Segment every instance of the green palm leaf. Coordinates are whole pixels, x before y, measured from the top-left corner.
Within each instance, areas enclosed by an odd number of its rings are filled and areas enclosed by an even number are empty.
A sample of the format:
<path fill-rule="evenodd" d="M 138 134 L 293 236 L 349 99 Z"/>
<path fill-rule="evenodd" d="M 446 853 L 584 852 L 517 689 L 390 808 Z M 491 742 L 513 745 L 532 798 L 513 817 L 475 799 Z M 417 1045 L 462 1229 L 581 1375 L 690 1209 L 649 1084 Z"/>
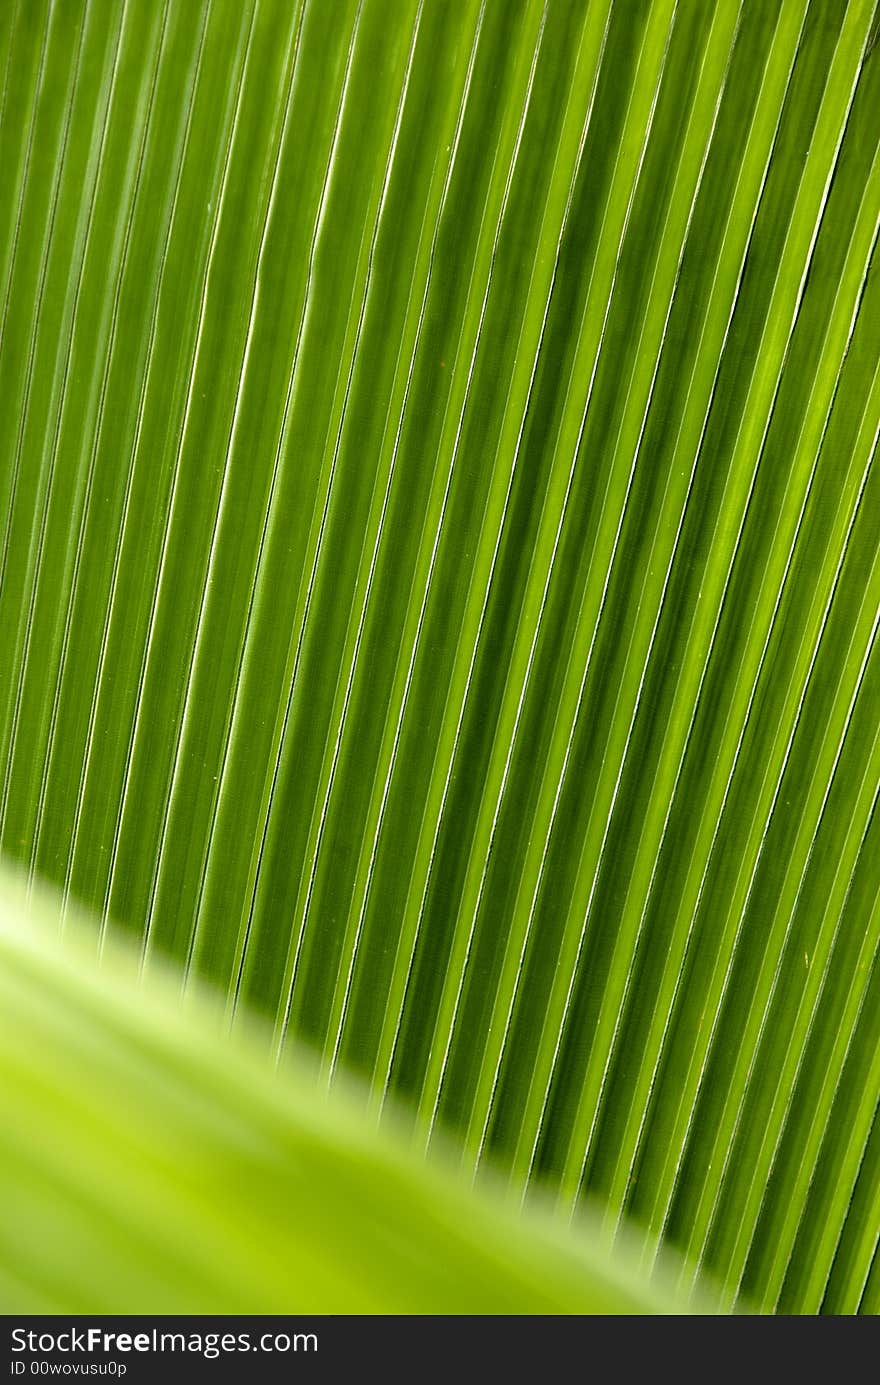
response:
<path fill-rule="evenodd" d="M 6 635 L 0 696 L 2 850 L 100 916 L 99 932 L 214 985 L 231 1015 L 262 1015 L 275 1053 L 311 1049 L 326 1080 L 358 1074 L 375 1113 L 394 1105 L 420 1149 L 448 1138 L 464 1170 L 491 1168 L 514 1192 L 541 1186 L 563 1217 L 591 1196 L 610 1240 L 627 1221 L 646 1232 L 645 1267 L 663 1242 L 684 1253 L 683 1292 L 702 1270 L 766 1312 L 876 1311 L 878 1215 L 878 654 L 877 436 L 880 431 L 878 17 L 870 0 L 693 0 L 333 3 L 21 0 L 0 17 L 0 626 Z"/>

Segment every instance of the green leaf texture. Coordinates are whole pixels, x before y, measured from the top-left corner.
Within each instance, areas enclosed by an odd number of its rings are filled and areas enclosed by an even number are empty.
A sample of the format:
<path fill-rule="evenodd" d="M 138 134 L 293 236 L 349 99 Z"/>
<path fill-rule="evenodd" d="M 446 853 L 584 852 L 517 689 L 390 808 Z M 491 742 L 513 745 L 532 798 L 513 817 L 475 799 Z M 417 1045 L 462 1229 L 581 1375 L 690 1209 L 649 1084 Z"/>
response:
<path fill-rule="evenodd" d="M 586 1193 L 604 1205 L 607 1235 L 628 1217 L 723 1283 L 767 1312 L 880 1310 L 880 1042 L 878 525 L 880 401 L 880 58 L 874 0 L 246 0 L 17 0 L 0 14 L 0 630 L 0 842 L 4 852 L 100 914 L 104 937 L 123 931 L 268 1020 L 277 1054 L 298 1041 L 318 1052 L 324 1073 L 366 1077 L 377 1113 L 389 1098 L 407 1111 L 417 1144 L 452 1135 L 465 1168 L 492 1165 L 512 1186 L 545 1185 L 565 1218 Z"/>
<path fill-rule="evenodd" d="M 101 967 L 84 939 L 58 946 L 54 901 L 40 899 L 34 927 L 23 927 L 22 901 L 14 884 L 5 879 L 0 890 L 0 1075 L 11 1104 L 0 1135 L 0 1176 L 4 1192 L 0 1226 L 0 1291 L 4 1313 L 328 1313 L 653 1314 L 683 1311 L 671 1263 L 652 1281 L 638 1265 L 637 1247 L 603 1249 L 595 1215 L 563 1229 L 537 1206 L 522 1217 L 486 1185 L 476 1193 L 440 1159 L 430 1166 L 366 1120 L 355 1094 L 317 1092 L 309 1074 L 292 1066 L 272 1080 L 258 1034 L 224 1036 L 221 1013 L 201 993 L 181 1010 L 178 985 L 166 975 L 139 986 L 130 948 L 105 953 Z M 694 1312 L 711 1312 L 715 1301 L 703 1290 Z"/>

